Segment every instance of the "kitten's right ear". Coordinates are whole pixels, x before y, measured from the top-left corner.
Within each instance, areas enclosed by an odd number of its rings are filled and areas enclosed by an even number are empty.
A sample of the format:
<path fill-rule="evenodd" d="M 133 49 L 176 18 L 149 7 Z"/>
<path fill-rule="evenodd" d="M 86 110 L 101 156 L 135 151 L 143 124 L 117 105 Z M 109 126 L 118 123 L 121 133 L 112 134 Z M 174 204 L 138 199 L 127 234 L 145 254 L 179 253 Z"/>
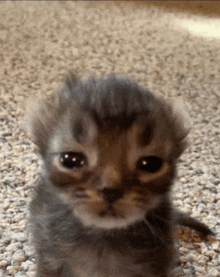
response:
<path fill-rule="evenodd" d="M 173 134 L 174 140 L 176 145 L 175 158 L 178 158 L 186 148 L 188 143 L 187 137 L 192 127 L 192 125 L 190 121 L 190 117 L 186 106 L 183 101 L 182 98 L 176 98 L 175 100 L 169 101 L 170 103 L 169 104 L 173 103 L 170 107 L 169 113 L 171 120 L 172 118 L 173 130 Z"/>
<path fill-rule="evenodd" d="M 72 88 L 77 81 L 76 76 L 69 76 L 63 86 L 55 93 L 44 98 L 38 100 L 34 99 L 30 99 L 27 104 L 27 107 L 23 125 L 29 137 L 38 147 L 40 154 L 44 156 L 48 147 L 49 140 L 52 133 L 54 129 L 57 125 L 59 123 L 60 119 L 70 104 L 74 110 L 74 100 L 70 101 Z"/>
<path fill-rule="evenodd" d="M 44 98 L 38 100 L 34 99 L 30 99 L 28 103 L 26 111 L 26 115 L 24 119 L 24 128 L 30 138 L 38 147 L 40 153 L 43 157 L 46 152 L 51 134 L 70 104 L 74 110 L 74 102 L 71 95 L 74 88 L 78 82 L 78 78 L 73 73 L 69 73 L 65 78 L 65 80 L 63 84 L 57 92 Z"/>
<path fill-rule="evenodd" d="M 51 95 L 45 99 L 33 100 L 35 99 L 30 99 L 27 104 L 28 104 L 24 120 L 24 127 L 29 137 L 38 147 L 40 154 L 44 157 L 48 144 L 49 138 L 53 129 L 56 125 L 62 113 L 63 109 L 59 95 Z"/>

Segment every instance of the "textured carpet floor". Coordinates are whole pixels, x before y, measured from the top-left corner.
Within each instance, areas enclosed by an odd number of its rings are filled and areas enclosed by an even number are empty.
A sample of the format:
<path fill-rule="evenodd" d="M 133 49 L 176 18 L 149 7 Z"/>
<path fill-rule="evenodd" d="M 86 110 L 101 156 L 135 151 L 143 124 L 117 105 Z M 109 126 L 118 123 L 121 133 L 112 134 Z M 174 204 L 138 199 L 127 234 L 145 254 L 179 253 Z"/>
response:
<path fill-rule="evenodd" d="M 181 24 L 182 20 L 192 19 L 196 16 L 196 23 L 200 22 L 198 16 L 180 13 L 154 6 L 130 3 L 53 2 L 45 2 L 41 3 L 15 2 L 0 3 L 0 159 L 1 163 L 0 180 L 0 276 L 33 277 L 35 269 L 35 260 L 33 250 L 27 239 L 26 225 L 27 207 L 30 197 L 31 189 L 34 185 L 38 168 L 38 158 L 33 152 L 34 147 L 19 126 L 24 110 L 26 100 L 31 96 L 37 97 L 51 92 L 57 89 L 65 73 L 70 69 L 80 75 L 86 72 L 95 72 L 98 76 L 108 71 L 125 74 L 148 86 L 154 93 L 169 97 L 182 96 L 188 108 L 193 127 L 190 137 L 190 146 L 180 160 L 178 178 L 174 191 L 175 205 L 209 225 L 216 234 L 216 238 L 204 242 L 197 234 L 182 230 L 177 232 L 180 239 L 178 243 L 183 271 L 181 276 L 216 277 L 220 276 L 220 120 L 220 42 L 218 38 L 208 38 L 190 33 Z"/>

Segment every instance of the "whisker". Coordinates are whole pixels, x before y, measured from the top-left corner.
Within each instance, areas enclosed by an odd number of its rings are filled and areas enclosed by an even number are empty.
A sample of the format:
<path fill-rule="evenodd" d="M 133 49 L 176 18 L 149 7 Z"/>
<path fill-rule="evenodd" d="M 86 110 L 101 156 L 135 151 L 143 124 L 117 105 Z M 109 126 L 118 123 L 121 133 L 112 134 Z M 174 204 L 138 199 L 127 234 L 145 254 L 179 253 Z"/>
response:
<path fill-rule="evenodd" d="M 154 213 L 153 212 L 154 217 L 155 217 L 167 224 L 170 224 L 170 221 L 168 220 L 166 220 L 158 215 Z"/>
<path fill-rule="evenodd" d="M 158 239 L 163 243 L 166 243 L 164 241 L 160 236 L 155 230 L 156 229 L 152 227 L 146 218 L 145 217 L 144 221 L 146 225 L 147 225 L 153 236 L 154 236 Z"/>

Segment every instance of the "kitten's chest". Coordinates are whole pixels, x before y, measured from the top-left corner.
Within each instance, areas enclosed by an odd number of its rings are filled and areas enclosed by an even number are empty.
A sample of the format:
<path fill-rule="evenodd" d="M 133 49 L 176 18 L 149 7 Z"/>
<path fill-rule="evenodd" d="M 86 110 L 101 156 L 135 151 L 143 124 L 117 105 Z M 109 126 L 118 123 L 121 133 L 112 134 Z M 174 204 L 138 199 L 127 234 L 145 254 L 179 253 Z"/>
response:
<path fill-rule="evenodd" d="M 89 249 L 85 247 L 74 252 L 69 261 L 69 265 L 71 269 L 72 275 L 74 277 L 131 277 L 142 276 L 144 277 L 143 272 L 143 268 L 141 264 L 135 264 L 133 260 L 128 253 L 122 251 L 118 252 L 108 248 L 104 249 L 100 252 L 99 250 L 95 249 Z M 152 275 L 146 275 L 150 277 Z"/>

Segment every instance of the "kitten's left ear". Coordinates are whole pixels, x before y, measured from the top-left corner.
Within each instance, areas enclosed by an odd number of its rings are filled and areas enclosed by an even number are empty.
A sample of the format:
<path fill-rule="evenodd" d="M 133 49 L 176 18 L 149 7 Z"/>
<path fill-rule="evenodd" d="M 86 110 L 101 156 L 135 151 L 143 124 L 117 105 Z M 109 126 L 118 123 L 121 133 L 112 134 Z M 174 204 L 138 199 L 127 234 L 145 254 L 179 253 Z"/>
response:
<path fill-rule="evenodd" d="M 188 143 L 187 139 L 187 135 L 188 135 L 191 129 L 192 124 L 191 126 L 189 115 L 186 106 L 181 98 L 176 98 L 178 99 L 172 100 L 168 99 L 167 104 L 167 113 L 169 116 L 170 126 L 172 126 L 171 130 L 173 134 L 173 142 L 175 146 L 174 157 L 176 159 L 181 155 L 186 148 Z"/>
<path fill-rule="evenodd" d="M 186 138 L 190 131 L 192 127 L 188 110 L 186 105 L 181 97 L 179 97 L 172 100 L 172 112 L 174 119 L 176 130 L 176 139 L 180 141 L 182 141 Z"/>

